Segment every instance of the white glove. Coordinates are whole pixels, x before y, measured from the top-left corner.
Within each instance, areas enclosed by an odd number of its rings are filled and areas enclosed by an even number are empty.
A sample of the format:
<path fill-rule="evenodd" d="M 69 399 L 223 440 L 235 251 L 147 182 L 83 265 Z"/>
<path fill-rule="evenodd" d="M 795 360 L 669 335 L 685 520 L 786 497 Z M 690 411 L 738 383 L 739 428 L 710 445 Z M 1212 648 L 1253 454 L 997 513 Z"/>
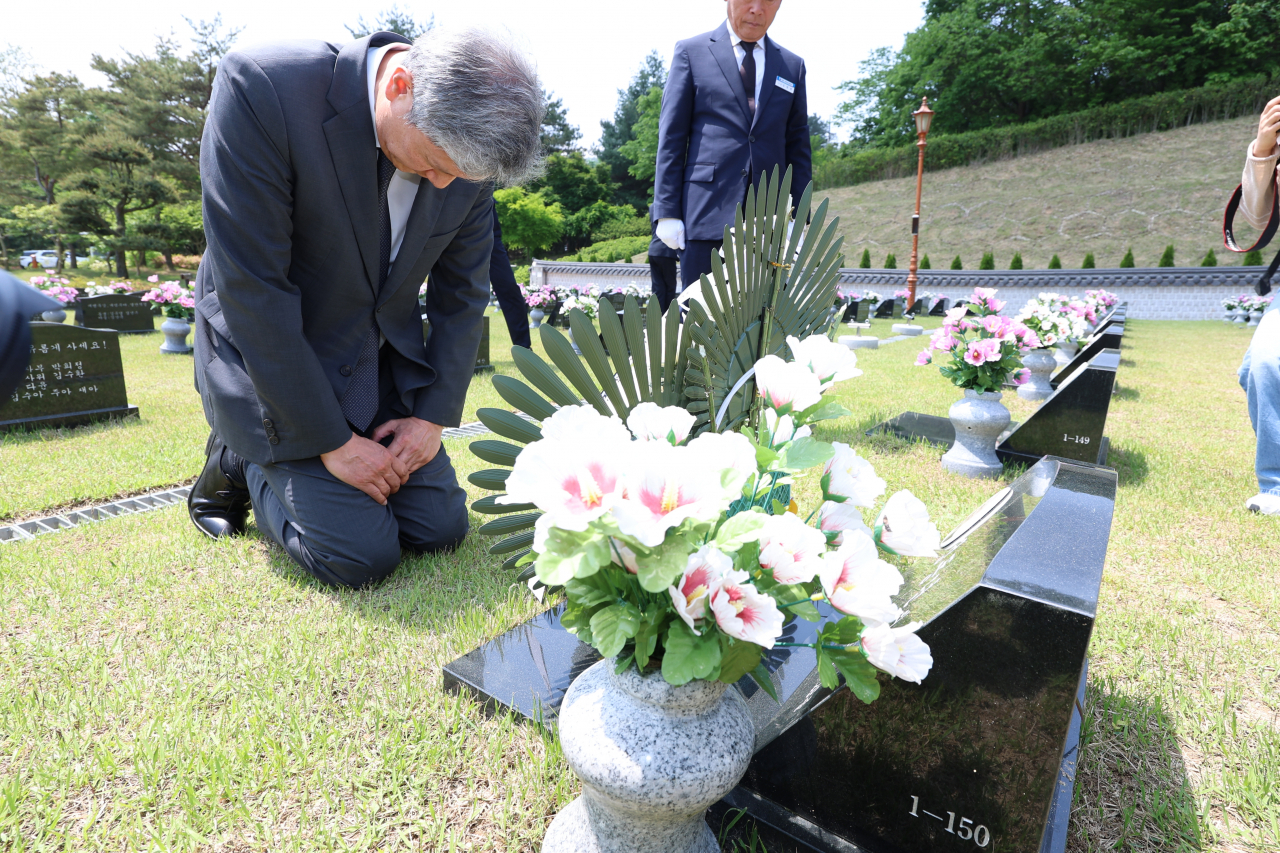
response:
<path fill-rule="evenodd" d="M 685 249 L 685 227 L 682 220 L 674 218 L 664 218 L 658 220 L 656 227 L 656 236 L 671 249 L 681 251 Z"/>

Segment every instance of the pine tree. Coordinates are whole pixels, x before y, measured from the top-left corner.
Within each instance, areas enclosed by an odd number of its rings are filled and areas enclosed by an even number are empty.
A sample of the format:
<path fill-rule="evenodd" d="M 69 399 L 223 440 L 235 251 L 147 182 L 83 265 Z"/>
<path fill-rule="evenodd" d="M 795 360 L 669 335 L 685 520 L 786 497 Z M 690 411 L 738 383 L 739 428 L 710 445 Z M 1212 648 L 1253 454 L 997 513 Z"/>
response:
<path fill-rule="evenodd" d="M 1020 252 L 1015 252 L 1010 264 L 1010 270 L 1021 270 L 1025 267 Z"/>
<path fill-rule="evenodd" d="M 963 268 L 960 256 L 958 254 L 951 263 L 950 269 L 955 270 L 962 270 Z"/>
<path fill-rule="evenodd" d="M 1211 247 L 1208 252 L 1201 262 L 1200 266 L 1205 267 L 1216 267 L 1218 263 L 1214 250 Z"/>
<path fill-rule="evenodd" d="M 896 257 L 893 253 L 889 253 L 886 258 L 883 269 L 896 269 L 897 267 Z"/>
<path fill-rule="evenodd" d="M 1058 255 L 1054 254 L 1051 259 L 1048 265 L 1048 269 L 1061 269 L 1062 267 L 1061 261 Z"/>
<path fill-rule="evenodd" d="M 1264 262 L 1261 251 L 1254 249 L 1246 253 L 1241 264 L 1247 266 L 1262 266 Z"/>
<path fill-rule="evenodd" d="M 1119 265 L 1120 268 L 1135 268 L 1135 262 L 1131 246 L 1121 261 Z"/>
<path fill-rule="evenodd" d="M 864 249 L 858 268 L 867 269 L 871 268 L 871 257 L 869 249 Z"/>
<path fill-rule="evenodd" d="M 931 264 L 928 256 L 926 253 L 921 260 L 918 269 L 931 269 Z"/>
<path fill-rule="evenodd" d="M 994 270 L 995 268 L 994 256 L 992 252 L 984 252 L 979 267 L 980 270 Z"/>
<path fill-rule="evenodd" d="M 1159 261 L 1158 266 L 1161 267 L 1174 267 L 1174 246 L 1171 244 L 1166 247 Z"/>
<path fill-rule="evenodd" d="M 1096 263 L 1094 254 L 1091 252 L 1086 254 L 1082 263 L 1082 269 L 1092 269 L 1096 268 Z"/>

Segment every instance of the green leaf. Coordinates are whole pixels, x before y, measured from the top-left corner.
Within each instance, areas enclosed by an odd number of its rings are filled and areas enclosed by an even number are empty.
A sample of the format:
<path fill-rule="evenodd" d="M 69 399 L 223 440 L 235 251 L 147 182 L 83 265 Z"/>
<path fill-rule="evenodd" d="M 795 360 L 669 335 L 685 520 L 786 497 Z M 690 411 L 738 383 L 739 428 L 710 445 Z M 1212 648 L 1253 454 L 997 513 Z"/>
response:
<path fill-rule="evenodd" d="M 877 699 L 880 693 L 880 686 L 875 668 L 859 650 L 849 652 L 831 652 L 831 658 L 833 664 L 844 677 L 846 683 L 855 696 L 868 705 Z"/>
<path fill-rule="evenodd" d="M 610 562 L 608 538 L 593 531 L 581 533 L 552 528 L 547 539 L 547 550 L 538 555 L 536 564 L 539 579 L 549 586 L 563 586 L 572 578 L 588 577 Z"/>
<path fill-rule="evenodd" d="M 635 661 L 634 655 L 630 654 L 625 655 L 621 655 L 617 658 L 617 662 L 615 668 L 615 674 L 622 674 L 628 667 L 632 665 Z"/>
<path fill-rule="evenodd" d="M 573 602 L 568 602 L 560 618 L 560 624 L 567 631 L 575 635 L 579 640 L 588 645 L 593 645 L 593 638 L 590 628 L 590 620 L 599 607 L 583 607 Z"/>
<path fill-rule="evenodd" d="M 666 542 L 658 548 L 638 558 L 637 563 L 639 581 L 642 588 L 648 592 L 657 593 L 665 591 L 677 581 L 687 566 L 689 555 L 692 551 L 689 540 L 677 535 L 669 535 Z"/>
<path fill-rule="evenodd" d="M 776 499 L 772 499 L 772 515 L 781 515 L 787 512 L 789 506 Z"/>
<path fill-rule="evenodd" d="M 715 679 L 719 675 L 721 652 L 720 645 L 715 636 L 707 632 L 697 637 L 682 620 L 673 620 L 665 638 L 662 671 L 665 680 L 672 685 L 682 685 L 696 678 Z"/>
<path fill-rule="evenodd" d="M 655 650 L 659 638 L 671 614 L 666 603 L 659 605 L 655 605 L 644 612 L 639 628 L 635 636 L 635 657 L 638 664 L 642 669 L 647 666 Z"/>
<path fill-rule="evenodd" d="M 759 645 L 720 634 L 721 658 L 719 680 L 724 683 L 733 684 L 760 664 L 762 651 Z"/>
<path fill-rule="evenodd" d="M 751 511 L 738 513 L 724 522 L 714 537 L 713 544 L 723 552 L 730 553 L 737 551 L 744 543 L 752 541 L 758 541 L 767 519 L 765 514 Z"/>
<path fill-rule="evenodd" d="M 816 653 L 820 682 L 823 687 L 833 690 L 839 686 L 839 679 L 837 671 L 832 662 L 826 650 L 819 645 Z"/>
<path fill-rule="evenodd" d="M 816 440 L 809 436 L 805 436 L 795 440 L 785 449 L 779 462 L 779 466 L 782 470 L 791 471 L 801 471 L 823 465 L 834 457 L 834 446 L 829 443 Z"/>
<path fill-rule="evenodd" d="M 573 578 L 566 582 L 565 589 L 568 599 L 584 607 L 588 607 L 613 600 L 616 596 L 613 590 L 607 583 L 603 582 L 603 578 L 598 574 L 583 578 Z"/>
<path fill-rule="evenodd" d="M 600 609 L 590 620 L 590 627 L 594 640 L 592 644 L 604 658 L 612 657 L 618 654 L 630 639 L 634 637 L 639 627 L 642 614 L 634 605 L 628 602 L 620 602 Z"/>
<path fill-rule="evenodd" d="M 795 421 L 799 424 L 806 424 L 848 416 L 853 413 L 836 401 L 821 401 L 800 414 Z"/>
<path fill-rule="evenodd" d="M 771 675 L 762 660 L 750 674 L 754 681 L 777 703 L 779 699 L 776 689 L 772 681 Z"/>

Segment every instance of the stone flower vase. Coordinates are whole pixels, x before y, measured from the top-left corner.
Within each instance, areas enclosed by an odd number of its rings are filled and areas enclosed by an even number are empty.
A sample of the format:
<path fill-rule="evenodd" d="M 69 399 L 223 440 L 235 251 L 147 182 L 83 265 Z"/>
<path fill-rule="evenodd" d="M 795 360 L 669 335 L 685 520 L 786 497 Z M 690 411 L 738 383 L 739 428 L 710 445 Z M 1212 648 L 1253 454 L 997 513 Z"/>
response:
<path fill-rule="evenodd" d="M 1258 326 L 1263 316 L 1263 311 L 1253 311 L 1248 314 L 1249 319 L 1247 325 L 1251 327 Z"/>
<path fill-rule="evenodd" d="M 1049 378 L 1057 365 L 1056 358 L 1047 348 L 1041 348 L 1030 351 L 1020 359 L 1030 373 L 1030 377 L 1027 382 L 1017 388 L 1017 395 L 1022 399 L 1035 402 L 1047 399 L 1054 392 Z"/>
<path fill-rule="evenodd" d="M 1066 366 L 1074 357 L 1077 353 L 1079 348 L 1077 343 L 1064 340 L 1058 343 L 1054 355 L 1055 361 L 1058 366 Z"/>
<path fill-rule="evenodd" d="M 1237 309 L 1229 309 L 1224 311 L 1223 322 L 1229 324 L 1233 321 Z"/>
<path fill-rule="evenodd" d="M 1248 313 L 1245 309 L 1236 309 L 1234 320 L 1234 324 L 1239 324 L 1243 325 L 1247 323 Z"/>
<path fill-rule="evenodd" d="M 674 688 L 657 672 L 643 676 L 632 666 L 621 674 L 614 674 L 615 658 L 596 663 L 573 682 L 563 701 L 558 719 L 559 735 L 566 760 L 583 784 L 583 793 L 556 816 L 545 837 L 541 853 L 719 853 L 719 844 L 704 819 L 705 811 L 734 788 L 746 771 L 753 752 L 754 727 L 745 701 L 737 690 L 719 682 L 699 680 Z"/>
<path fill-rule="evenodd" d="M 956 439 L 952 447 L 940 460 L 945 470 L 970 478 L 992 478 L 1000 476 L 1004 468 L 995 451 L 997 439 L 1010 422 L 1010 412 L 1000 403 L 1002 392 L 981 392 L 966 388 L 963 398 L 949 408 L 949 417 L 955 429 Z"/>
<path fill-rule="evenodd" d="M 530 319 L 530 329 L 539 328 L 545 316 L 545 312 L 540 308 L 534 307 L 536 308 L 531 308 L 529 315 Z"/>
<path fill-rule="evenodd" d="M 60 323 L 64 323 L 66 318 L 66 311 L 62 309 L 57 309 L 49 311 L 45 311 L 41 313 L 41 317 L 45 322 Z"/>
<path fill-rule="evenodd" d="M 190 324 L 184 318 L 166 317 L 160 327 L 165 339 L 160 348 L 161 353 L 178 354 L 186 354 L 192 352 L 192 347 L 186 343 L 186 339 L 190 332 Z"/>

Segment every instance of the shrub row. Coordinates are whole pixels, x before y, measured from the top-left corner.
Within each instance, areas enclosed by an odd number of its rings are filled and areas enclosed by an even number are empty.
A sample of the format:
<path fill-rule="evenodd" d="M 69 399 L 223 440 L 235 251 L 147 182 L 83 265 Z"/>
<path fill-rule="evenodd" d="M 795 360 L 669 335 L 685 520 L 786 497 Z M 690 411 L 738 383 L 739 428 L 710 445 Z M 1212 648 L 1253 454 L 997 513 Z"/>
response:
<path fill-rule="evenodd" d="M 1120 138 L 1259 113 L 1280 84 L 1280 77 L 1257 76 L 1223 84 L 1158 94 L 1012 126 L 930 137 L 925 158 L 925 170 L 931 171 L 1022 156 L 1060 147 L 1100 139 Z M 814 169 L 815 188 L 826 189 L 916 174 L 918 150 L 913 142 L 902 146 L 860 149 L 828 160 Z"/>
<path fill-rule="evenodd" d="M 1244 255 L 1242 266 L 1259 266 L 1265 264 L 1260 250 L 1253 250 Z M 1174 247 L 1170 244 L 1164 251 L 1157 265 L 1159 267 L 1175 267 Z M 977 270 L 996 270 L 994 252 L 983 252 Z M 1131 247 L 1119 262 L 1119 268 L 1132 268 L 1136 266 Z M 1200 262 L 1200 266 L 1218 266 L 1218 261 L 1214 250 L 1210 249 Z M 1016 270 L 1024 269 L 1024 262 L 1020 252 L 1015 252 L 1007 269 Z M 1094 254 L 1090 252 L 1084 256 L 1080 269 L 1096 269 L 1097 265 Z M 869 269 L 873 267 L 869 249 L 864 249 L 858 267 L 864 269 Z M 880 269 L 897 269 L 897 259 L 893 253 L 889 253 Z M 1058 254 L 1053 254 L 1047 269 L 1062 269 L 1063 265 Z M 950 264 L 950 270 L 964 270 L 961 257 L 957 254 Z M 926 253 L 920 260 L 918 269 L 932 269 L 929 258 Z"/>

